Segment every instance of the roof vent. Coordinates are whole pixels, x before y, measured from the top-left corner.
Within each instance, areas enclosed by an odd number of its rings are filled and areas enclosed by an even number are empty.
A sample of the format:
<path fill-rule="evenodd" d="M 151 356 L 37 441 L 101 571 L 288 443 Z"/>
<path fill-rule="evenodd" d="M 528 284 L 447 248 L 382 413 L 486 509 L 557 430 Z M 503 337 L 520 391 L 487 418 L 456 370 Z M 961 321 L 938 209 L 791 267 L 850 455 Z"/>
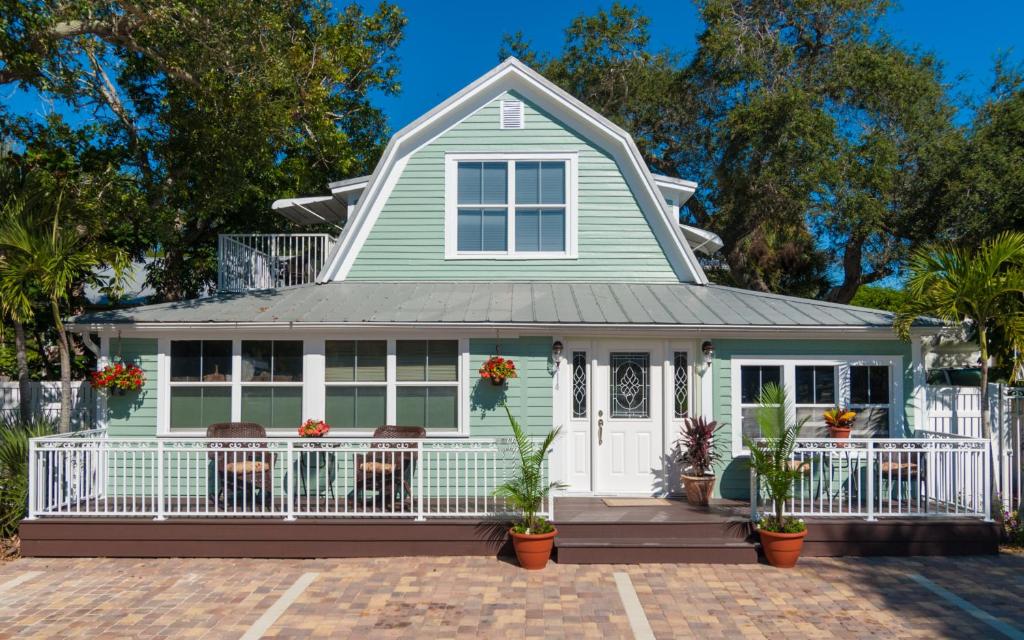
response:
<path fill-rule="evenodd" d="M 511 100 L 505 101 L 501 101 L 500 124 L 500 129 L 524 129 L 524 115 L 523 102 L 516 100 Z"/>

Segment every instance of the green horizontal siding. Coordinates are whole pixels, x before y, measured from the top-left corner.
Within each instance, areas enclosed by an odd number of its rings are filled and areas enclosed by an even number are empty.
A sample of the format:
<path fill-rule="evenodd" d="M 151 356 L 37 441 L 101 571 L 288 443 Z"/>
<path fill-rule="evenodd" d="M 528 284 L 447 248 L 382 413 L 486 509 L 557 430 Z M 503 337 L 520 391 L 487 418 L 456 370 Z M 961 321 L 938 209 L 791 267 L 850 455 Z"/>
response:
<path fill-rule="evenodd" d="M 500 100 L 511 97 L 504 94 L 412 155 L 352 267 L 349 280 L 546 280 L 623 280 L 673 282 L 679 281 L 614 159 L 576 132 L 526 101 L 524 130 L 502 130 L 498 128 Z M 578 260 L 464 260 L 448 261 L 444 260 L 445 176 L 444 158 L 446 152 L 527 152 L 532 151 L 574 151 L 579 153 Z"/>
<path fill-rule="evenodd" d="M 136 364 L 142 368 L 146 377 L 143 388 L 137 392 L 130 392 L 122 396 L 110 395 L 107 400 L 108 414 L 108 432 L 111 437 L 136 437 L 155 436 L 157 420 L 157 395 L 158 391 L 157 370 L 157 339 L 111 339 L 110 354 L 112 358 L 120 357 L 124 362 Z"/>
<path fill-rule="evenodd" d="M 723 497 L 738 499 L 747 499 L 749 492 L 749 474 L 745 458 L 733 459 L 731 454 L 732 432 L 732 359 L 748 357 L 853 356 L 901 356 L 903 367 L 904 435 L 912 433 L 914 425 L 912 356 L 910 344 L 894 339 L 888 340 L 805 340 L 796 338 L 751 340 L 735 339 L 714 339 L 715 357 L 712 373 L 714 419 L 725 425 L 720 436 L 725 459 L 716 491 Z"/>
<path fill-rule="evenodd" d="M 551 337 L 526 337 L 510 340 L 502 340 L 499 347 L 493 339 L 470 339 L 470 436 L 475 437 L 503 437 L 511 435 L 511 428 L 501 403 L 506 402 L 519 423 L 532 435 L 545 435 L 552 427 L 552 376 L 548 369 L 552 341 Z M 505 386 L 497 387 L 488 381 L 480 379 L 477 372 L 487 358 L 500 352 L 502 356 L 510 358 L 515 362 L 519 377 L 508 380 Z"/>

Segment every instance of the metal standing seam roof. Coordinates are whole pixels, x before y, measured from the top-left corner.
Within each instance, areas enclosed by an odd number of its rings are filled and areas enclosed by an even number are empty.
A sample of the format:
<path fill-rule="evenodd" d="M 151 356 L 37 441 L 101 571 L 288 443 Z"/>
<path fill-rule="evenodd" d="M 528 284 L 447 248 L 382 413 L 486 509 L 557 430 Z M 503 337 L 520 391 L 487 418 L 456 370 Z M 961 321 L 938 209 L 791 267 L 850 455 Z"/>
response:
<path fill-rule="evenodd" d="M 485 324 L 716 326 L 759 328 L 785 327 L 891 327 L 894 315 L 890 312 L 718 286 L 680 283 L 544 282 L 360 282 L 348 281 L 234 294 L 220 294 L 206 298 L 84 314 L 72 319 L 75 325 L 191 323 L 283 323 L 386 324 L 392 323 Z M 942 326 L 934 320 L 918 320 L 920 326 Z"/>

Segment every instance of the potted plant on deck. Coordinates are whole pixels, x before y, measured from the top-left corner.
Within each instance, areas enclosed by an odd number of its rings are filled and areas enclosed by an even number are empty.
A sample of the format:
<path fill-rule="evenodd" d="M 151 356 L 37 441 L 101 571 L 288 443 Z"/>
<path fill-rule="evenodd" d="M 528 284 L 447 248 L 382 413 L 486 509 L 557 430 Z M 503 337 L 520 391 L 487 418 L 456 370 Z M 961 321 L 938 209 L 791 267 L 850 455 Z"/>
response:
<path fill-rule="evenodd" d="M 794 484 L 803 474 L 802 470 L 790 464 L 802 426 L 807 422 L 807 417 L 792 424 L 787 417 L 793 414 L 791 401 L 787 398 L 784 388 L 770 382 L 763 389 L 758 400 L 757 422 L 763 436 L 756 440 L 744 436 L 745 445 L 750 451 L 749 466 L 763 485 L 772 513 L 761 518 L 757 525 L 763 550 L 770 565 L 782 568 L 792 568 L 799 557 L 807 530 L 804 520 L 785 515 L 785 504 L 792 496 Z"/>
<path fill-rule="evenodd" d="M 715 477 L 712 469 L 722 456 L 715 443 L 715 435 L 721 428 L 716 421 L 710 421 L 702 416 L 685 418 L 677 444 L 680 454 L 676 461 L 687 465 L 682 472 L 682 479 L 688 503 L 692 505 L 707 506 L 714 489 Z"/>
<path fill-rule="evenodd" d="M 512 525 L 510 532 L 519 565 L 528 570 L 544 569 L 550 557 L 557 530 L 549 521 L 537 514 L 552 491 L 564 487 L 564 483 L 547 481 L 544 472 L 548 453 L 560 431 L 559 427 L 550 431 L 539 445 L 532 440 L 519 425 L 506 404 L 502 403 L 508 416 L 512 430 L 517 459 L 510 479 L 496 488 L 494 495 L 504 499 L 508 505 L 521 514 L 518 522 Z"/>
<path fill-rule="evenodd" d="M 823 417 L 828 428 L 832 438 L 849 438 L 857 413 L 848 409 L 840 407 L 836 407 L 824 412 Z"/>

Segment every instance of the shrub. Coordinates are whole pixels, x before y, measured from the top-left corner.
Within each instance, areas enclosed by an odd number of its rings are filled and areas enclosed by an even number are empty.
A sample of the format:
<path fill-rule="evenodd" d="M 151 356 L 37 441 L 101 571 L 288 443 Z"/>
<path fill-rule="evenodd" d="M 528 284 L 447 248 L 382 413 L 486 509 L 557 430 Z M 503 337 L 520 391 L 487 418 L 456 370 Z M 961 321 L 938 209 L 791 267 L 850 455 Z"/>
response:
<path fill-rule="evenodd" d="M 702 476 L 712 469 L 721 459 L 721 453 L 715 444 L 715 436 L 722 427 L 718 425 L 716 421 L 710 421 L 701 416 L 687 418 L 684 423 L 677 443 L 680 453 L 678 461 L 690 465 L 693 475 Z"/>
<path fill-rule="evenodd" d="M 0 425 L 0 538 L 7 538 L 16 534 L 20 521 L 26 516 L 28 497 L 28 473 L 29 439 L 54 433 L 56 429 L 54 423 L 44 420 L 28 423 L 11 422 Z"/>

